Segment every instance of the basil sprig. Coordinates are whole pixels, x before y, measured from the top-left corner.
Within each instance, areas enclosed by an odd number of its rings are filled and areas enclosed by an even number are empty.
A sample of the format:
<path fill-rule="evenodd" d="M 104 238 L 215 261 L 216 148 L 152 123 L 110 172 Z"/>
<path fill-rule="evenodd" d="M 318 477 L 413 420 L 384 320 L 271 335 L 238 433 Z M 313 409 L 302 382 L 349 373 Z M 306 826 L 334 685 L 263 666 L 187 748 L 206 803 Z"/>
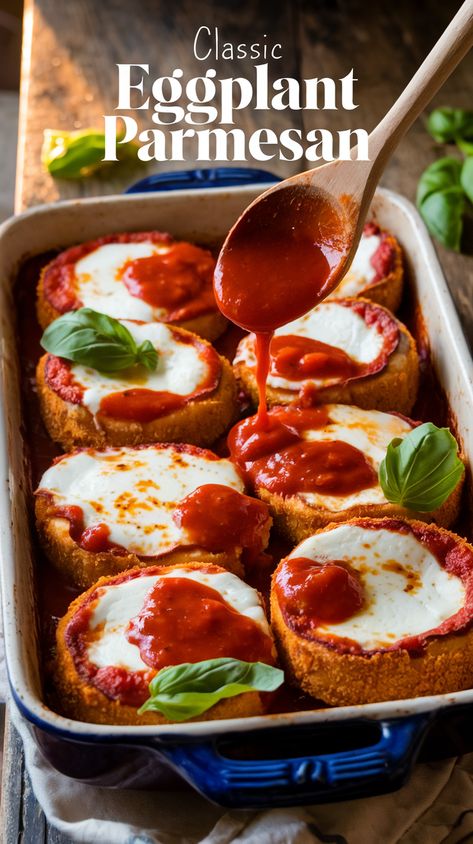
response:
<path fill-rule="evenodd" d="M 458 445 L 448 428 L 439 428 L 431 423 L 426 423 L 414 428 L 404 439 L 396 438 L 389 444 L 386 455 L 379 467 L 379 481 L 386 499 L 390 502 L 421 512 L 430 512 L 441 506 L 457 485 L 464 472 L 464 464 L 458 456 Z"/>
<path fill-rule="evenodd" d="M 118 320 L 88 308 L 82 308 L 69 312 L 56 320 L 47 327 L 41 339 L 41 344 L 44 349 L 52 354 L 108 374 L 116 373 L 136 365 L 143 366 L 151 372 L 157 367 L 158 353 L 149 340 L 145 340 L 138 346 L 129 330 Z"/>
<path fill-rule="evenodd" d="M 417 191 L 417 207 L 431 235 L 447 248 L 460 252 L 465 215 L 471 212 L 471 204 L 473 200 L 473 111 L 446 107 L 433 110 L 428 118 L 427 128 L 432 137 L 439 143 L 448 144 L 453 142 L 465 157 L 464 161 L 451 156 L 444 157 L 432 163 L 421 175 Z"/>
<path fill-rule="evenodd" d="M 139 710 L 139 714 L 149 711 L 159 711 L 168 719 L 179 722 L 200 715 L 221 700 L 252 691 L 270 692 L 275 690 L 283 683 L 284 675 L 282 670 L 260 662 L 251 663 L 230 658 L 217 658 L 194 663 L 186 663 L 166 668 L 159 671 L 149 685 L 150 697 Z"/>

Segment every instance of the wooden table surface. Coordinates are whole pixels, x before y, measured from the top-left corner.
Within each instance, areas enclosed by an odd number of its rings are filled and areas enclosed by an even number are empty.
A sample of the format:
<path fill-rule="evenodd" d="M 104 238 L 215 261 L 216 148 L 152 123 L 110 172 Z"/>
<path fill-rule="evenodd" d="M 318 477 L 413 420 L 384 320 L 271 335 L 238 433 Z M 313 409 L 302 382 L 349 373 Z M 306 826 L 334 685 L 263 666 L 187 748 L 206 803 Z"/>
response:
<path fill-rule="evenodd" d="M 165 75 L 178 66 L 189 76 L 202 75 L 209 66 L 217 68 L 219 76 L 246 76 L 250 71 L 248 61 L 200 62 L 193 56 L 193 39 L 199 26 L 219 27 L 221 41 L 256 42 L 266 33 L 270 42 L 281 42 L 283 58 L 270 64 L 273 77 L 344 77 L 353 67 L 358 78 L 355 101 L 360 106 L 352 112 L 276 112 L 239 114 L 235 125 L 250 133 L 263 125 L 276 131 L 286 128 L 373 128 L 401 91 L 458 8 L 461 0 L 379 0 L 375 4 L 360 0 L 296 0 L 292 2 L 256 0 L 227 0 L 218 5 L 207 0 L 184 0 L 174 3 L 164 0 L 80 0 L 58 4 L 56 0 L 27 0 L 25 11 L 16 210 L 72 197 L 121 192 L 129 183 L 148 173 L 192 166 L 192 160 L 180 164 L 158 163 L 137 172 L 111 168 L 106 177 L 73 182 L 55 181 L 41 168 L 40 155 L 43 129 L 75 129 L 102 125 L 102 115 L 114 113 L 117 93 L 116 63 L 150 63 L 150 77 Z M 66 841 L 49 826 L 31 793 L 18 739 L 11 725 L 7 725 L 3 791 L 3 841 L 8 844 L 21 840 L 25 844 Z M 423 118 L 417 121 L 399 147 L 383 177 L 382 184 L 414 199 L 419 174 L 431 161 L 448 151 L 437 148 L 425 131 Z M 473 345 L 472 257 L 437 250 L 468 339 Z M 471 108 L 473 97 L 473 55 L 464 60 L 432 104 Z M 285 178 L 305 166 L 300 163 L 274 162 L 261 165 Z M 152 125 L 149 112 L 134 112 L 143 127 Z"/>

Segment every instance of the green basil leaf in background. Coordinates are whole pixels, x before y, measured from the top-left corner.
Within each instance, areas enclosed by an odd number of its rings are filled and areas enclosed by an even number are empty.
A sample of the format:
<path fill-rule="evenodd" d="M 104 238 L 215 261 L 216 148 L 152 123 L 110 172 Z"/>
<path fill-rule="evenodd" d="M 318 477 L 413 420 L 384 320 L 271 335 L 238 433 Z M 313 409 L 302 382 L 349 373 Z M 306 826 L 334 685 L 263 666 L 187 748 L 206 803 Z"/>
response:
<path fill-rule="evenodd" d="M 89 129 L 72 132 L 46 129 L 43 136 L 43 143 L 41 156 L 44 167 L 55 177 L 69 179 L 78 179 L 91 175 L 99 169 L 111 163 L 103 161 L 105 150 L 105 136 L 103 132 L 93 129 Z M 118 156 L 120 160 L 133 158 L 137 161 L 136 152 L 138 148 L 136 144 L 132 142 L 118 145 Z"/>
<path fill-rule="evenodd" d="M 473 203 L 473 155 L 466 158 L 463 164 L 461 172 L 461 182 L 463 189 L 469 200 Z"/>
<path fill-rule="evenodd" d="M 456 142 L 467 139 L 473 140 L 473 111 L 468 110 L 445 107 L 436 109 L 430 113 L 427 122 L 427 128 L 429 132 L 435 140 L 441 143 Z"/>
<path fill-rule="evenodd" d="M 460 250 L 461 238 L 463 227 L 463 216 L 465 208 L 465 198 L 461 181 L 462 162 L 452 157 L 444 157 L 432 163 L 423 173 L 418 183 L 417 196 L 417 206 L 430 233 L 445 247 L 456 251 Z"/>
<path fill-rule="evenodd" d="M 403 439 L 396 438 L 389 444 L 386 455 L 379 468 L 379 481 L 386 499 L 391 502 L 419 512 L 431 512 L 441 506 L 453 491 L 464 473 L 464 465 L 458 455 L 458 445 L 448 428 L 439 428 L 431 423 L 426 423 L 415 428 Z"/>
<path fill-rule="evenodd" d="M 457 144 L 458 148 L 463 152 L 465 156 L 473 156 L 473 140 L 458 139 Z"/>
<path fill-rule="evenodd" d="M 419 208 L 422 217 L 430 233 L 444 246 L 448 249 L 459 252 L 461 247 L 461 238 L 463 230 L 463 215 L 465 208 L 465 198 L 462 190 L 457 188 L 437 192 L 429 195 Z"/>
<path fill-rule="evenodd" d="M 270 692 L 275 690 L 284 682 L 284 674 L 282 670 L 260 662 L 250 663 L 230 658 L 217 658 L 194 663 L 187 663 L 162 669 L 158 672 L 149 685 L 150 697 L 139 710 L 139 714 L 149 711 L 158 711 L 170 720 L 183 721 L 201 714 L 209 709 L 221 700 L 252 691 Z"/>
<path fill-rule="evenodd" d="M 139 347 L 128 329 L 117 320 L 88 308 L 83 308 L 67 313 L 50 324 L 46 329 L 41 339 L 41 345 L 48 352 L 58 356 L 109 374 L 116 373 L 138 364 L 143 365 L 150 371 L 156 368 L 158 356 L 156 351 L 147 339 Z"/>
<path fill-rule="evenodd" d="M 462 162 L 455 158 L 448 156 L 437 160 L 427 167 L 422 174 L 418 183 L 416 200 L 419 207 L 430 194 L 455 187 L 461 188 L 460 178 L 462 166 Z"/>

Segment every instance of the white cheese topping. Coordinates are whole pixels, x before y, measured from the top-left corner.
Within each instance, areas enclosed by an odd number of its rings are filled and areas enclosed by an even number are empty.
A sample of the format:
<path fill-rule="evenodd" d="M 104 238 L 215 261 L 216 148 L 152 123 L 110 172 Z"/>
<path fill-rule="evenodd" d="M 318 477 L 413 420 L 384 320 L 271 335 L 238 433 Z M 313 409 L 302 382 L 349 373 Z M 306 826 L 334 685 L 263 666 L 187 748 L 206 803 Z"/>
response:
<path fill-rule="evenodd" d="M 381 462 L 385 456 L 387 448 L 392 439 L 405 437 L 413 428 L 407 421 L 392 414 L 378 411 L 365 411 L 354 406 L 333 404 L 325 406 L 331 421 L 325 428 L 305 431 L 302 435 L 303 439 L 310 441 L 324 441 L 337 440 L 345 442 L 359 449 L 371 464 L 377 473 Z M 302 492 L 297 494 L 311 506 L 336 512 L 347 509 L 353 506 L 383 504 L 387 503 L 380 485 L 376 484 L 372 487 L 344 496 L 322 494 L 315 492 Z"/>
<path fill-rule="evenodd" d="M 177 504 L 198 487 L 205 484 L 223 484 L 243 493 L 245 485 L 233 464 L 227 459 L 211 459 L 202 454 L 180 451 L 172 446 L 136 449 L 128 447 L 108 449 L 103 451 L 90 449 L 68 455 L 47 470 L 41 479 L 40 489 L 52 493 L 56 506 L 75 505 L 82 508 L 85 528 L 104 522 L 110 530 L 109 540 L 140 556 L 153 556 L 167 553 L 176 546 L 190 544 L 186 532 L 175 524 L 172 517 Z"/>
<path fill-rule="evenodd" d="M 169 392 L 179 395 L 190 395 L 205 378 L 208 371 L 208 366 L 192 343 L 179 342 L 177 338 L 169 328 L 161 323 L 146 323 L 139 325 L 131 322 L 120 320 L 130 332 L 139 346 L 145 340 L 149 340 L 159 353 L 157 367 L 152 373 L 140 367 L 138 371 L 132 369 L 128 375 L 121 373 L 108 376 L 94 369 L 77 364 L 71 364 L 71 370 L 75 382 L 84 388 L 82 403 L 94 416 L 99 410 L 101 400 L 109 394 L 135 388 Z"/>
<path fill-rule="evenodd" d="M 350 307 L 342 305 L 333 300 L 322 303 L 300 318 L 276 330 L 276 336 L 298 335 L 320 341 L 342 350 L 355 361 L 361 363 L 369 363 L 377 359 L 382 351 L 385 337 L 375 324 L 368 326 L 362 317 Z M 234 363 L 241 362 L 252 369 L 256 367 L 254 335 L 250 334 L 243 338 L 238 347 Z M 269 386 L 277 389 L 299 391 L 303 381 L 291 381 L 270 372 L 267 382 Z M 318 387 L 323 387 L 338 383 L 344 380 L 337 377 L 329 378 L 310 378 L 304 379 L 306 383 L 311 383 Z"/>
<path fill-rule="evenodd" d="M 111 243 L 102 245 L 79 260 L 75 266 L 76 286 L 77 296 L 84 306 L 116 318 L 125 318 L 150 322 L 165 319 L 167 311 L 162 308 L 155 308 L 138 297 L 131 295 L 121 277 L 121 271 L 127 262 L 157 254 L 169 252 L 170 244 L 162 244 L 144 241 L 145 242 Z"/>
<path fill-rule="evenodd" d="M 330 298 L 338 298 L 348 296 L 358 296 L 364 288 L 370 285 L 374 280 L 376 276 L 376 269 L 371 265 L 371 260 L 381 243 L 381 239 L 380 235 L 374 234 L 367 235 L 363 234 L 354 258 L 349 270 L 335 290 L 332 294 Z"/>
<path fill-rule="evenodd" d="M 358 571 L 365 590 L 366 606 L 351 618 L 341 623 L 319 625 L 320 632 L 354 640 L 367 650 L 389 646 L 406 637 L 419 635 L 435 628 L 463 608 L 465 600 L 465 590 L 461 580 L 443 569 L 432 553 L 411 533 L 405 534 L 385 529 L 371 530 L 353 525 L 345 524 L 328 531 L 317 534 L 300 543 L 291 553 L 289 557 L 305 557 L 319 561 L 345 561 Z"/>
<path fill-rule="evenodd" d="M 257 591 L 229 572 L 209 573 L 182 568 L 170 570 L 168 574 L 136 577 L 120 584 L 99 588 L 99 597 L 91 615 L 90 626 L 91 631 L 101 628 L 88 647 L 88 657 L 91 662 L 99 667 L 113 666 L 125 668 L 130 671 L 138 671 L 150 668 L 141 659 L 139 648 L 126 639 L 125 634 L 130 620 L 139 614 L 148 595 L 158 579 L 182 577 L 206 585 L 219 592 L 223 598 L 234 610 L 255 621 L 265 634 L 272 636 Z"/>

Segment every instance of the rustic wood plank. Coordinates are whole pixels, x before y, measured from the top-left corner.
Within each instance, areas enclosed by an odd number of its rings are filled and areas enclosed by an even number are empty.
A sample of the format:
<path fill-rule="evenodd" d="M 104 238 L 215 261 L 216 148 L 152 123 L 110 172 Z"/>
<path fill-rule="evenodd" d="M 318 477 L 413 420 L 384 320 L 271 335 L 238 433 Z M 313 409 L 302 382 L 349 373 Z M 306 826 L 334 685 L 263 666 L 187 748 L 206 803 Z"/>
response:
<path fill-rule="evenodd" d="M 15 844 L 20 841 L 22 826 L 21 816 L 24 766 L 24 759 L 21 739 L 12 724 L 7 714 L 5 725 L 1 798 L 0 803 L 1 808 L 0 819 L 0 840 L 6 844 Z"/>
<path fill-rule="evenodd" d="M 40 152 L 44 128 L 77 129 L 90 126 L 103 127 L 102 115 L 114 113 L 117 91 L 116 63 L 150 63 L 150 78 L 165 74 L 180 66 L 189 77 L 201 75 L 211 65 L 222 76 L 244 76 L 248 64 L 240 60 L 207 63 L 199 61 L 193 56 L 193 43 L 196 31 L 201 25 L 220 26 L 224 38 L 238 43 L 267 33 L 269 40 L 285 42 L 283 60 L 274 62 L 273 73 L 279 76 L 297 76 L 297 53 L 294 43 L 294 18 L 289 4 L 276 0 L 271 5 L 262 0 L 237 4 L 226 4 L 217 10 L 211 0 L 187 0 L 174 4 L 160 0 L 135 0 L 132 7 L 122 0 L 107 0 L 101 3 L 85 0 L 58 5 L 56 0 L 28 0 L 25 17 L 25 53 L 23 67 L 19 144 L 19 166 L 17 188 L 17 211 L 40 203 L 79 196 L 121 192 L 129 184 L 147 172 L 172 170 L 192 166 L 192 162 L 154 164 L 131 172 L 128 168 L 111 168 L 104 177 L 71 182 L 53 179 L 41 169 Z M 283 113 L 274 113 L 262 122 L 250 110 L 237 114 L 235 126 L 249 133 L 260 125 L 276 129 L 289 123 Z M 150 112 L 136 110 L 133 114 L 143 127 L 152 127 Z M 275 169 L 284 177 L 296 171 L 298 165 L 279 163 Z"/>
<path fill-rule="evenodd" d="M 45 816 L 33 792 L 29 776 L 25 768 L 23 777 L 22 806 L 22 829 L 21 844 L 41 844 L 41 842 L 46 841 L 47 824 Z"/>

